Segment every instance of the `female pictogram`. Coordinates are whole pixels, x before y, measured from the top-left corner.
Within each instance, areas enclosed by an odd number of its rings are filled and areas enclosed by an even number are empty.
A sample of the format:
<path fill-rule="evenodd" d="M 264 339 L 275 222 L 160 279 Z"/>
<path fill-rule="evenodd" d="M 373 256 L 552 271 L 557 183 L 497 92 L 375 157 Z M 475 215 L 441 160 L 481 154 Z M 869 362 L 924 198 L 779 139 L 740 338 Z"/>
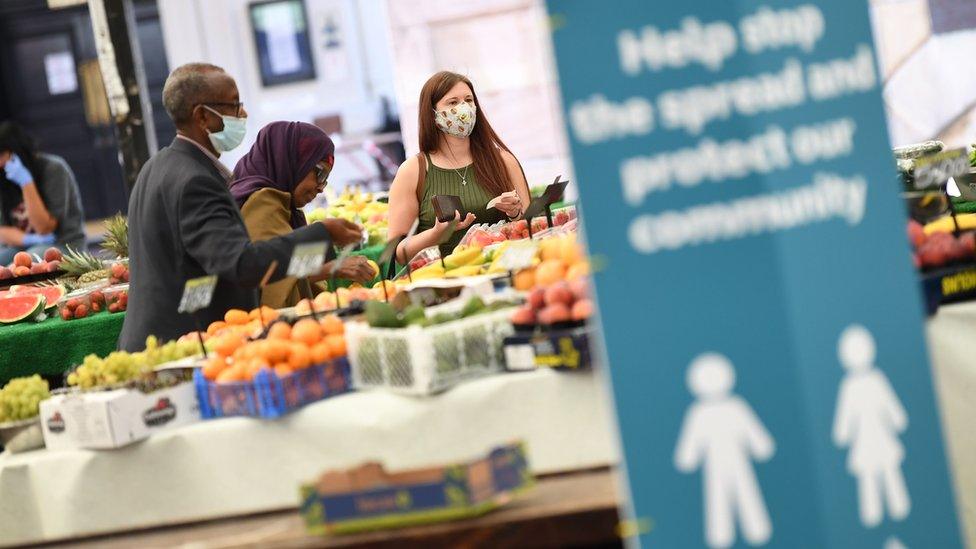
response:
<path fill-rule="evenodd" d="M 846 372 L 839 389 L 833 428 L 833 441 L 838 448 L 850 447 L 847 462 L 848 471 L 857 478 L 860 520 L 867 527 L 875 527 L 882 521 L 884 514 L 882 499 L 886 502 L 889 517 L 899 521 L 908 516 L 911 504 L 901 469 L 904 451 L 898 435 L 907 428 L 908 420 L 906 412 L 883 372 L 874 365 L 876 351 L 874 338 L 867 329 L 859 325 L 851 325 L 844 330 L 838 344 L 838 357 Z"/>

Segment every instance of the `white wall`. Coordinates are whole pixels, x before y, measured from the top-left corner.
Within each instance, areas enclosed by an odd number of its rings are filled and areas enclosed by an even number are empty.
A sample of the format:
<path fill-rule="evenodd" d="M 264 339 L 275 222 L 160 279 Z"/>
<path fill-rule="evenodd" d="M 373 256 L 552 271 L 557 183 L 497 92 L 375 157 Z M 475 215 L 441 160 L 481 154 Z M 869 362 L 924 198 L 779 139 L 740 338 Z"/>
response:
<path fill-rule="evenodd" d="M 236 79 L 242 99 L 249 114 L 247 138 L 241 147 L 222 156 L 221 160 L 231 168 L 249 148 L 261 127 L 275 120 L 294 120 L 310 122 L 318 116 L 342 113 L 344 135 L 369 133 L 380 121 L 379 95 L 394 96 L 386 3 L 382 0 L 306 0 L 313 57 L 317 75 L 316 80 L 268 87 L 262 86 L 248 9 L 249 0 L 163 0 L 158 3 L 169 65 L 173 68 L 187 62 L 204 61 L 223 67 Z M 345 55 L 337 64 L 326 58 L 324 34 L 321 29 L 329 15 L 337 22 Z M 330 180 L 334 183 L 359 175 L 351 163 L 340 158 Z M 360 165 L 373 169 L 373 161 L 364 155 L 356 155 Z"/>
<path fill-rule="evenodd" d="M 435 71 L 450 70 L 466 74 L 473 81 L 484 114 L 488 116 L 494 129 L 522 162 L 530 185 L 548 184 L 558 173 L 573 181 L 566 137 L 559 105 L 559 96 L 546 14 L 542 0 L 388 0 L 397 98 L 408 156 L 417 152 L 417 104 L 422 85 Z M 569 195 L 574 196 L 576 191 L 570 188 Z"/>

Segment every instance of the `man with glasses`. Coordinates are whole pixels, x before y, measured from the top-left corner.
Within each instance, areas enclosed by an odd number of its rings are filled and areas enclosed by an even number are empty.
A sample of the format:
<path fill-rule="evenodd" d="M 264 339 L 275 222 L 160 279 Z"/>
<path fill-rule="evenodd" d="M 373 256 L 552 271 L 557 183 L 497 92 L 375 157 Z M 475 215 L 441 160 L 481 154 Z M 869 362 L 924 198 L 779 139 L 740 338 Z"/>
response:
<path fill-rule="evenodd" d="M 176 139 L 145 163 L 132 192 L 129 204 L 129 246 L 130 274 L 129 305 L 119 343 L 121 349 L 132 351 L 143 350 L 147 336 L 154 335 L 165 342 L 222 318 L 227 310 L 234 308 L 249 310 L 258 304 L 257 288 L 266 277 L 272 281 L 283 278 L 296 243 L 331 241 L 341 247 L 360 240 L 362 230 L 352 223 L 328 228 L 317 222 L 283 236 L 252 244 L 238 209 L 227 187 L 231 173 L 218 159 L 220 154 L 238 147 L 245 137 L 247 112 L 242 105 L 234 79 L 217 66 L 194 62 L 173 70 L 163 88 L 163 105 L 178 129 Z M 210 305 L 196 313 L 199 324 L 189 315 L 177 312 L 186 280 L 215 274 L 219 279 Z"/>

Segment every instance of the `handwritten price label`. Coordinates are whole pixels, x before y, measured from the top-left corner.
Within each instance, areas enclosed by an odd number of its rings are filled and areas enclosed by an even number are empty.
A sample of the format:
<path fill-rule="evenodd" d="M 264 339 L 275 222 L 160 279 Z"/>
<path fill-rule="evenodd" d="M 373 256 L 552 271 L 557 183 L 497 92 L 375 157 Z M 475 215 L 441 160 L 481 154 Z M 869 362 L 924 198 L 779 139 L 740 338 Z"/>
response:
<path fill-rule="evenodd" d="M 948 179 L 969 173 L 969 160 L 964 148 L 960 148 L 941 152 L 918 159 L 915 164 L 914 176 L 916 189 L 923 189 L 944 184 Z"/>
<path fill-rule="evenodd" d="M 178 312 L 183 313 L 191 313 L 207 307 L 211 304 L 218 278 L 215 276 L 207 276 L 199 278 L 188 280 L 185 285 L 184 291 L 178 308 Z"/>
<path fill-rule="evenodd" d="M 287 275 L 299 278 L 304 278 L 319 272 L 324 262 L 328 242 L 317 242 L 300 244 L 295 246 L 287 271 Z"/>
<path fill-rule="evenodd" d="M 508 246 L 499 259 L 499 263 L 502 268 L 511 271 L 515 271 L 531 267 L 537 254 L 538 246 L 536 242 L 525 240 L 523 241 L 514 241 Z"/>

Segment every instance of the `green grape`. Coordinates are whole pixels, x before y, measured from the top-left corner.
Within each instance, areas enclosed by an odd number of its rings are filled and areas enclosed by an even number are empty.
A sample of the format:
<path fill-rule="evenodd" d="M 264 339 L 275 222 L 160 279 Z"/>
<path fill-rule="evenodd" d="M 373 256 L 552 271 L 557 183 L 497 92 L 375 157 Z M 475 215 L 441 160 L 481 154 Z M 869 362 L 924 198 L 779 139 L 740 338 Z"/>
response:
<path fill-rule="evenodd" d="M 41 401 L 50 397 L 48 382 L 36 374 L 29 377 L 14 378 L 0 390 L 0 422 L 16 421 L 30 418 L 38 415 L 38 408 Z"/>

